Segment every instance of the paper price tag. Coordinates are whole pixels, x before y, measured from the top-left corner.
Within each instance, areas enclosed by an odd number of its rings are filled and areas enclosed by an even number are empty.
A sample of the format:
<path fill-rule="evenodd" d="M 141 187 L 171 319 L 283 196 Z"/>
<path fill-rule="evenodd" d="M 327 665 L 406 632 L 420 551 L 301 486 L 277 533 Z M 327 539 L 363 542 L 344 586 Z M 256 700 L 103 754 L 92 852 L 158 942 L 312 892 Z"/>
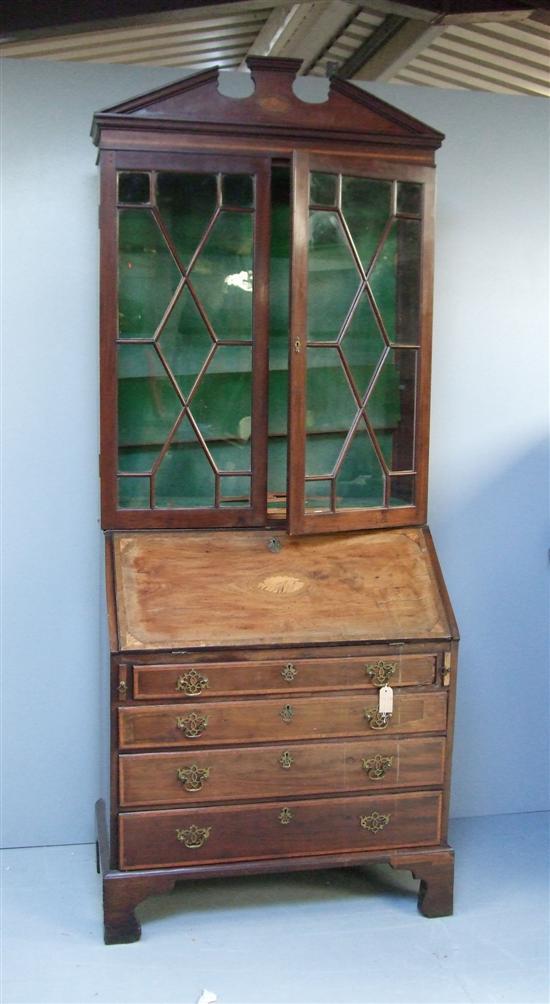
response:
<path fill-rule="evenodd" d="M 378 709 L 381 714 L 392 714 L 393 710 L 393 691 L 391 687 L 385 684 L 379 691 L 379 702 Z"/>

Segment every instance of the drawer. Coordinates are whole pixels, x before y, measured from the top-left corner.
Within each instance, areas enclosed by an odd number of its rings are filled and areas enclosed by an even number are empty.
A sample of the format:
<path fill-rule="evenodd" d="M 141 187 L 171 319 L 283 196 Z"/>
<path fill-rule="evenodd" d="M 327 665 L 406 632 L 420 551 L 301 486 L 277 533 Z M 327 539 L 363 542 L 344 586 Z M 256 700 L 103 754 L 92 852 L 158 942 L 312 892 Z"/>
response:
<path fill-rule="evenodd" d="M 382 729 L 376 717 L 377 693 L 332 697 L 297 697 L 288 702 L 276 698 L 204 702 L 188 707 L 161 705 L 119 708 L 119 744 L 121 749 L 182 746 L 226 745 L 230 743 L 247 744 L 268 741 L 289 741 L 294 739 L 325 738 L 396 733 L 443 732 L 446 724 L 447 696 L 443 691 L 421 693 L 395 692 L 393 715 Z"/>
<path fill-rule="evenodd" d="M 441 792 L 412 792 L 403 794 L 359 796 L 330 799 L 293 800 L 247 805 L 125 813 L 119 817 L 120 867 L 126 869 L 180 866 L 244 860 L 255 860 L 305 855 L 354 852 L 379 849 L 432 845 L 440 843 Z"/>
<path fill-rule="evenodd" d="M 371 688 L 389 681 L 392 686 L 429 685 L 435 682 L 437 659 L 435 654 L 418 654 L 385 656 L 373 655 L 358 657 L 337 657 L 318 659 L 281 659 L 261 661 L 182 664 L 141 666 L 134 664 L 132 668 L 133 696 L 134 700 L 147 700 L 260 694 L 294 691 L 314 691 Z"/>
<path fill-rule="evenodd" d="M 122 807 L 153 806 L 266 798 L 410 787 L 442 786 L 443 782 L 445 741 L 436 737 L 412 739 L 369 739 L 202 750 L 185 753 L 126 754 L 119 757 L 119 800 Z"/>

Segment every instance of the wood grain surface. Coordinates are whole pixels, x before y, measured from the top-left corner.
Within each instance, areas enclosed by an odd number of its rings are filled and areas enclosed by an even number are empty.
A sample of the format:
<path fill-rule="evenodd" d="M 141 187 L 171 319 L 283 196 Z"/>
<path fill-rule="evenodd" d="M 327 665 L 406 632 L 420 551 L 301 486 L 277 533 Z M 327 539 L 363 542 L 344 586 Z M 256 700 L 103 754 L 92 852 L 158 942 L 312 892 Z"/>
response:
<path fill-rule="evenodd" d="M 117 615 L 121 651 L 238 645 L 274 645 L 364 640 L 449 639 L 450 629 L 422 528 L 409 529 L 294 538 L 268 531 L 193 531 L 125 533 L 113 534 Z"/>
<path fill-rule="evenodd" d="M 120 818 L 121 865 L 122 869 L 175 866 L 182 864 L 291 856 L 312 853 L 350 852 L 365 849 L 423 846 L 439 843 L 441 796 L 440 792 L 412 792 L 403 794 L 385 794 L 343 798 L 281 801 L 258 805 L 209 807 L 151 812 L 121 813 Z M 176 834 L 193 826 L 210 832 L 201 847 L 187 848 Z M 375 815 L 390 817 L 378 832 L 373 832 L 361 825 L 361 817 Z M 291 814 L 287 824 L 280 820 L 284 810 Z"/>
<path fill-rule="evenodd" d="M 268 661 L 232 662 L 185 664 L 133 666 L 133 700 L 175 699 L 195 700 L 200 697 L 265 694 L 281 692 L 320 691 L 375 688 L 369 673 L 380 661 L 395 668 L 389 679 L 392 687 L 433 684 L 435 680 L 436 655 L 400 655 L 356 658 L 343 656 L 325 659 L 283 659 Z M 194 681 L 198 693 L 190 696 L 189 691 Z"/>
<path fill-rule="evenodd" d="M 441 691 L 429 693 L 396 693 L 393 714 L 386 729 L 378 731 L 372 729 L 364 712 L 377 709 L 377 695 L 366 694 L 338 697 L 328 696 L 320 700 L 315 697 L 296 697 L 289 701 L 282 698 L 253 699 L 237 701 L 213 701 L 182 707 L 174 705 L 128 706 L 119 708 L 119 744 L 121 749 L 186 746 L 191 747 L 272 741 L 290 741 L 297 739 L 384 735 L 391 733 L 408 734 L 443 731 L 446 726 L 447 694 Z M 198 715 L 204 724 L 195 737 L 186 736 L 184 720 L 190 715 Z"/>
<path fill-rule="evenodd" d="M 119 797 L 122 808 L 141 807 L 270 798 L 279 796 L 345 793 L 401 787 L 419 787 L 443 785 L 445 739 L 434 737 L 413 739 L 370 739 L 245 747 L 229 749 L 213 749 L 174 753 L 127 754 L 119 756 Z M 192 768 L 198 768 L 200 789 L 194 791 Z"/>

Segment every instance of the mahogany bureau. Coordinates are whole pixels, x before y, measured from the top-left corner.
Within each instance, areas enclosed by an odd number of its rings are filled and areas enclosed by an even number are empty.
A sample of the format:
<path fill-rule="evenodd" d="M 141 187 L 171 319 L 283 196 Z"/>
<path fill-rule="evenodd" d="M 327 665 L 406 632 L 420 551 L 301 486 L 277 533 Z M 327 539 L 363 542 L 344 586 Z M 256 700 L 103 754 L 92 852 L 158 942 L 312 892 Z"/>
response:
<path fill-rule="evenodd" d="M 255 92 L 239 101 L 219 93 L 217 71 L 209 71 L 95 115 L 94 137 L 100 148 L 102 269 L 101 308 L 101 480 L 111 664 L 109 792 L 97 803 L 98 867 L 103 875 L 106 943 L 137 940 L 141 932 L 134 910 L 142 900 L 188 879 L 388 862 L 420 879 L 419 907 L 429 918 L 452 912 L 453 862 L 447 830 L 458 633 L 426 520 L 431 308 L 433 155 L 442 135 L 343 81 L 333 80 L 327 102 L 307 106 L 293 91 L 298 64 L 290 60 L 250 59 Z"/>

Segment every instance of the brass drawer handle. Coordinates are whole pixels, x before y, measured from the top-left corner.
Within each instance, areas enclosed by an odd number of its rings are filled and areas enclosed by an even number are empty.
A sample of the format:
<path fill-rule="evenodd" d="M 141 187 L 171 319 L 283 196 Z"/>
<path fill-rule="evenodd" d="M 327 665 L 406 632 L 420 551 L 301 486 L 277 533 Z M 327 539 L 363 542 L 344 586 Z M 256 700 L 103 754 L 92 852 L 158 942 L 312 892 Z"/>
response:
<path fill-rule="evenodd" d="M 385 756 L 377 753 L 374 757 L 366 758 L 362 759 L 362 765 L 367 773 L 369 778 L 373 780 L 377 780 L 383 778 L 387 770 L 393 765 L 394 757 L 392 756 Z"/>
<path fill-rule="evenodd" d="M 377 687 L 381 687 L 387 685 L 389 681 L 397 669 L 397 663 L 393 663 L 382 660 L 380 660 L 375 663 L 370 663 L 365 666 L 365 672 L 370 678 L 373 684 Z"/>
<path fill-rule="evenodd" d="M 294 664 L 289 662 L 285 665 L 281 671 L 281 675 L 284 680 L 288 682 L 292 682 L 295 678 L 297 674 L 297 670 L 294 665 Z"/>
<path fill-rule="evenodd" d="M 203 768 L 193 763 L 189 768 L 176 768 L 176 774 L 178 779 L 182 784 L 187 792 L 192 792 L 201 791 L 204 781 L 208 780 L 210 773 L 210 768 L 206 767 Z"/>
<path fill-rule="evenodd" d="M 294 759 L 289 751 L 284 751 L 279 758 L 279 762 L 283 769 L 290 769 L 290 768 L 294 762 Z"/>
<path fill-rule="evenodd" d="M 278 816 L 279 820 L 282 825 L 288 825 L 292 819 L 293 815 L 291 811 L 288 807 L 284 807 Z"/>
<path fill-rule="evenodd" d="M 200 828 L 193 824 L 189 827 L 184 829 L 176 829 L 176 836 L 178 840 L 184 844 L 187 849 L 197 849 L 203 846 L 208 839 L 211 831 L 211 827 Z"/>
<path fill-rule="evenodd" d="M 183 692 L 189 696 L 193 696 L 200 695 L 204 689 L 209 687 L 208 678 L 204 676 L 195 669 L 191 669 L 184 674 L 179 676 L 176 682 L 176 691 Z"/>
<path fill-rule="evenodd" d="M 369 709 L 365 709 L 364 715 L 371 729 L 376 730 L 382 730 L 387 728 L 390 722 L 392 716 L 389 713 L 381 712 L 376 708 Z"/>
<path fill-rule="evenodd" d="M 208 724 L 208 716 L 193 711 L 185 716 L 180 716 L 176 718 L 177 728 L 183 731 L 187 738 L 194 738 L 200 736 Z"/>
<path fill-rule="evenodd" d="M 391 814 L 381 814 L 374 810 L 370 815 L 364 816 L 360 816 L 360 823 L 361 827 L 368 830 L 373 833 L 376 833 L 382 830 L 389 822 L 391 818 Z"/>
<path fill-rule="evenodd" d="M 294 715 L 294 711 L 293 707 L 289 704 L 284 705 L 280 713 L 282 720 L 286 723 L 290 723 L 292 720 Z"/>

